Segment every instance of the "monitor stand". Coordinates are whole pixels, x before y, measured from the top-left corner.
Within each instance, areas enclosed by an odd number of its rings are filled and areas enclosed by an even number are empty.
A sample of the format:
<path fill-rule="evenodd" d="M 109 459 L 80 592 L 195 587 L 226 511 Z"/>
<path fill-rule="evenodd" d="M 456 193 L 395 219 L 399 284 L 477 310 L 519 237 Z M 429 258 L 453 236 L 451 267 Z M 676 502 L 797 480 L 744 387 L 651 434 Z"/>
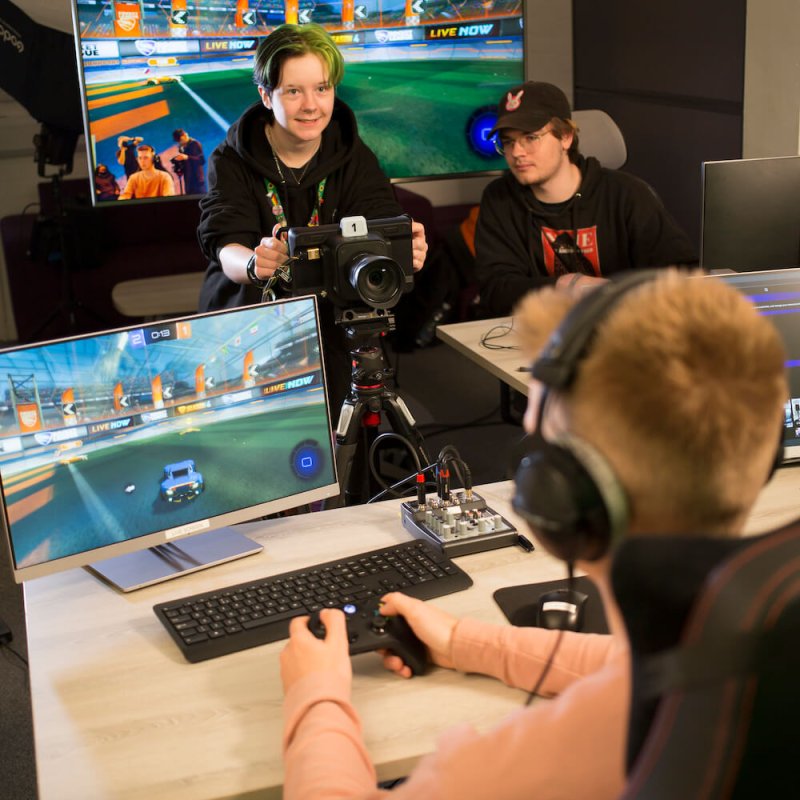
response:
<path fill-rule="evenodd" d="M 89 565 L 85 567 L 123 592 L 128 592 L 216 565 L 260 552 L 264 547 L 227 526 L 215 530 L 190 536 L 183 539 L 115 557 Z"/>

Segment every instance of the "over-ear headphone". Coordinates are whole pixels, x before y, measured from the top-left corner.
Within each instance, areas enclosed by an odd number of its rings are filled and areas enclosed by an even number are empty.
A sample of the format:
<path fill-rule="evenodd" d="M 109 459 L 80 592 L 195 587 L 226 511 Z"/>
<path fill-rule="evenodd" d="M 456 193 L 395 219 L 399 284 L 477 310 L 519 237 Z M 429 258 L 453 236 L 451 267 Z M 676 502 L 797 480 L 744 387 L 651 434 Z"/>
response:
<path fill-rule="evenodd" d="M 582 361 L 589 353 L 598 326 L 625 295 L 656 276 L 657 271 L 647 270 L 630 273 L 587 294 L 573 307 L 548 341 L 532 368 L 532 375 L 545 386 L 539 402 L 536 430 L 530 439 L 531 448 L 521 461 L 516 473 L 513 505 L 516 511 L 531 524 L 544 547 L 554 555 L 570 563 L 579 560 L 596 561 L 608 552 L 614 540 L 626 529 L 628 521 L 628 505 L 624 490 L 604 456 L 588 443 L 572 435 L 563 435 L 548 442 L 541 432 L 546 402 L 550 389 L 565 390 L 573 383 Z"/>
<path fill-rule="evenodd" d="M 628 274 L 589 293 L 574 306 L 548 341 L 532 368 L 532 375 L 544 385 L 538 408 L 536 431 L 529 439 L 530 449 L 520 462 L 515 478 L 514 509 L 531 524 L 543 546 L 555 556 L 571 563 L 577 560 L 593 561 L 608 553 L 613 543 L 627 529 L 629 509 L 625 492 L 604 456 L 588 443 L 573 435 L 563 434 L 553 441 L 547 441 L 541 432 L 546 402 L 550 389 L 567 390 L 574 381 L 582 361 L 589 353 L 598 326 L 626 294 L 659 275 L 657 270 L 643 270 Z M 781 426 L 779 443 L 767 482 L 784 460 L 783 425 Z"/>

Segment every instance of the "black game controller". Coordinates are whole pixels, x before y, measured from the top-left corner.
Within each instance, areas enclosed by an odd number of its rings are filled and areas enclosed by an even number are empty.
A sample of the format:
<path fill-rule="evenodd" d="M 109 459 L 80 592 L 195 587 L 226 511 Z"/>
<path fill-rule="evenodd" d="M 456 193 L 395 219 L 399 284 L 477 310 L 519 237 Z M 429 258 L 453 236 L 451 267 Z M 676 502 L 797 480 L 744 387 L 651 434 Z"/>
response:
<path fill-rule="evenodd" d="M 415 634 L 404 618 L 400 616 L 386 616 L 381 613 L 378 600 L 374 599 L 359 607 L 352 603 L 344 606 L 350 654 L 354 655 L 381 649 L 387 649 L 398 655 L 410 668 L 413 675 L 421 675 L 425 670 L 427 661 L 425 646 Z M 312 613 L 309 620 L 308 627 L 317 638 L 324 639 L 326 631 L 317 610 Z"/>

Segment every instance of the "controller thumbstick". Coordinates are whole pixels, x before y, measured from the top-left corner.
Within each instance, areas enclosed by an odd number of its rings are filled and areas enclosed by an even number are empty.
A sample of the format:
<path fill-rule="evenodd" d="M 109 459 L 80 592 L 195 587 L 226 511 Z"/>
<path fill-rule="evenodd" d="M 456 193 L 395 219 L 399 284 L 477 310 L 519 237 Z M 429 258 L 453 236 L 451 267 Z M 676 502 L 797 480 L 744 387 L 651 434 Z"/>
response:
<path fill-rule="evenodd" d="M 371 618 L 370 626 L 373 631 L 377 633 L 384 633 L 388 619 L 384 614 L 377 613 Z"/>

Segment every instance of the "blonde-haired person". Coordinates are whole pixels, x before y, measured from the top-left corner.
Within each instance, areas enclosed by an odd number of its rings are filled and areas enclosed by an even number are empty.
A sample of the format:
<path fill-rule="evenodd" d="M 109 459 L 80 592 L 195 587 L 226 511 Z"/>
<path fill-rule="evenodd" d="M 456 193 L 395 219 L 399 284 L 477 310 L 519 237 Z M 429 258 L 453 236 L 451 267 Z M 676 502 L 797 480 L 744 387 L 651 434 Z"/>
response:
<path fill-rule="evenodd" d="M 787 388 L 782 344 L 774 327 L 734 290 L 724 284 L 664 271 L 659 277 L 625 293 L 600 324 L 573 383 L 564 391 L 549 389 L 540 432 L 548 442 L 568 435 L 588 443 L 609 464 L 630 505 L 625 537 L 676 533 L 736 536 L 772 466 Z M 609 556 L 576 563 L 599 586 L 611 635 L 565 632 L 539 693 L 553 700 L 521 708 L 485 734 L 465 726 L 444 731 L 436 751 L 422 759 L 407 781 L 393 790 L 396 798 L 560 798 L 616 799 L 623 789 L 630 678 L 626 636 L 609 587 Z M 319 641 L 307 630 L 304 617 L 292 622 L 290 640 L 281 657 L 285 693 L 286 800 L 381 797 L 374 770 L 362 740 L 358 715 L 350 701 L 351 672 L 343 613 L 332 609 L 321 612 L 328 638 Z M 557 632 L 455 618 L 432 605 L 394 592 L 385 597 L 384 612 L 403 614 L 427 647 L 430 660 L 441 667 L 491 675 L 515 687 L 531 690 L 552 652 Z M 578 295 L 551 288 L 527 296 L 516 313 L 516 324 L 533 359 L 576 302 Z M 542 384 L 532 379 L 525 426 L 531 433 L 537 422 Z M 384 666 L 407 678 L 410 672 L 397 656 L 385 655 Z"/>

